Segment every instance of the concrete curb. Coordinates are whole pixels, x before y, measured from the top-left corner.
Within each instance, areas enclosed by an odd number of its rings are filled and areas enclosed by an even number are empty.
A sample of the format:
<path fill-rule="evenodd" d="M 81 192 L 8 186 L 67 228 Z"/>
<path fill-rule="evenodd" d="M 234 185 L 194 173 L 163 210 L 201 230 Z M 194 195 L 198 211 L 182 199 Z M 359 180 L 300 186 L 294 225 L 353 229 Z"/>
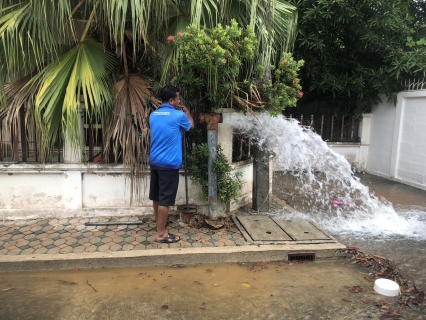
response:
<path fill-rule="evenodd" d="M 106 253 L 98 252 L 79 254 L 75 253 L 71 254 L 48 254 L 32 255 L 0 256 L 0 272 L 61 269 L 84 268 L 119 267 L 130 266 L 161 265 L 177 265 L 205 263 L 226 263 L 272 261 L 288 261 L 288 253 L 315 253 L 315 259 L 324 259 L 341 258 L 346 256 L 346 246 L 339 243 L 329 243 L 325 244 L 305 244 L 283 245 L 263 245 L 220 247 L 186 248 L 176 248 L 128 251 L 123 251 Z"/>

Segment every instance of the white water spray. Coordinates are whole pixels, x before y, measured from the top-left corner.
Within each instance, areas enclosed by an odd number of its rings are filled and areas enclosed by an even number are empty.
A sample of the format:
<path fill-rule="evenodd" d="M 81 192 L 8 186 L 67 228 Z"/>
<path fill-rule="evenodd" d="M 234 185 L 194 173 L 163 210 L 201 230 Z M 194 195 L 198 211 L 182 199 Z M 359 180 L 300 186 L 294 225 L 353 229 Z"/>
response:
<path fill-rule="evenodd" d="M 354 174 L 350 165 L 344 157 L 334 152 L 319 136 L 308 128 L 300 126 L 296 120 L 282 117 L 284 116 L 272 117 L 265 113 L 244 116 L 238 113 L 233 113 L 226 116 L 224 122 L 232 126 L 236 131 L 251 137 L 260 148 L 275 153 L 274 170 L 286 172 L 282 179 L 286 179 L 287 191 L 292 203 L 296 205 L 299 211 L 303 212 L 303 217 L 312 221 L 329 232 L 341 234 L 349 234 L 353 233 L 376 236 L 382 236 L 401 235 L 418 239 L 426 239 L 426 221 L 422 220 L 421 212 L 408 215 L 401 215 L 397 214 L 390 203 L 371 194 L 368 187 L 364 186 Z M 340 206 L 334 206 L 330 203 L 334 200 L 340 201 L 348 205 Z"/>

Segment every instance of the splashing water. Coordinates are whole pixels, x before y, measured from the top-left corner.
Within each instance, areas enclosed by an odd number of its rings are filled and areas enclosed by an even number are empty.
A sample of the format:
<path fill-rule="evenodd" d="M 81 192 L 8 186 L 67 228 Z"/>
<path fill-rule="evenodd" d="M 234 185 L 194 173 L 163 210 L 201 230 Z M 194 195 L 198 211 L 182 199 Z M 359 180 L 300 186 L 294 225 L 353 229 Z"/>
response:
<path fill-rule="evenodd" d="M 371 193 L 368 188 L 361 183 L 359 178 L 355 176 L 350 164 L 344 157 L 336 153 L 315 133 L 308 128 L 300 126 L 296 120 L 286 118 L 282 116 L 272 117 L 265 113 L 245 116 L 237 112 L 224 116 L 224 122 L 232 126 L 236 131 L 251 137 L 259 148 L 275 154 L 274 165 L 274 170 L 285 172 L 281 179 L 286 179 L 286 190 L 292 203 L 302 214 L 303 218 L 310 220 L 331 233 L 344 234 L 358 234 L 377 236 L 386 236 L 399 235 L 421 239 L 426 239 L 426 221 L 419 212 L 406 213 L 403 215 L 397 214 L 391 204 L 384 199 L 379 199 Z M 343 205 L 331 205 L 332 201 L 340 201 Z"/>

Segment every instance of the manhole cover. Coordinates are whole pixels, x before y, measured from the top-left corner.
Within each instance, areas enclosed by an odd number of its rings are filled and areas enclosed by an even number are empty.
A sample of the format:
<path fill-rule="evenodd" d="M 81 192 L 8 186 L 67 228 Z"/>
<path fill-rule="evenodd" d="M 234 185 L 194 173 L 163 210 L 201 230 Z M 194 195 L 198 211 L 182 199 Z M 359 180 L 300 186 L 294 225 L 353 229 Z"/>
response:
<path fill-rule="evenodd" d="M 275 241 L 292 240 L 276 223 L 267 216 L 239 216 L 238 219 L 252 239 L 255 241 Z"/>
<path fill-rule="evenodd" d="M 323 233 L 323 232 L 316 227 L 310 223 L 304 220 L 300 219 L 290 219 L 278 218 L 274 217 L 273 220 L 295 240 L 300 240 L 298 241 L 307 240 L 330 240 L 331 238 Z"/>

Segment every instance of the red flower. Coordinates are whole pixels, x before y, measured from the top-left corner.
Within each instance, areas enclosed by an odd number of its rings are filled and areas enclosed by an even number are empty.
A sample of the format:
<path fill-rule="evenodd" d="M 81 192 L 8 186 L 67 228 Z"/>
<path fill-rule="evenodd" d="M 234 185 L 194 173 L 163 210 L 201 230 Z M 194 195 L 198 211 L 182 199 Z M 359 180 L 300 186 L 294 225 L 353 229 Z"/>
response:
<path fill-rule="evenodd" d="M 171 34 L 167 39 L 168 43 L 171 43 L 173 40 L 174 38 Z"/>
<path fill-rule="evenodd" d="M 303 97 L 303 92 L 299 92 L 300 99 L 301 98 Z"/>
<path fill-rule="evenodd" d="M 182 34 L 182 32 L 178 32 L 177 35 L 177 36 L 181 36 Z"/>

